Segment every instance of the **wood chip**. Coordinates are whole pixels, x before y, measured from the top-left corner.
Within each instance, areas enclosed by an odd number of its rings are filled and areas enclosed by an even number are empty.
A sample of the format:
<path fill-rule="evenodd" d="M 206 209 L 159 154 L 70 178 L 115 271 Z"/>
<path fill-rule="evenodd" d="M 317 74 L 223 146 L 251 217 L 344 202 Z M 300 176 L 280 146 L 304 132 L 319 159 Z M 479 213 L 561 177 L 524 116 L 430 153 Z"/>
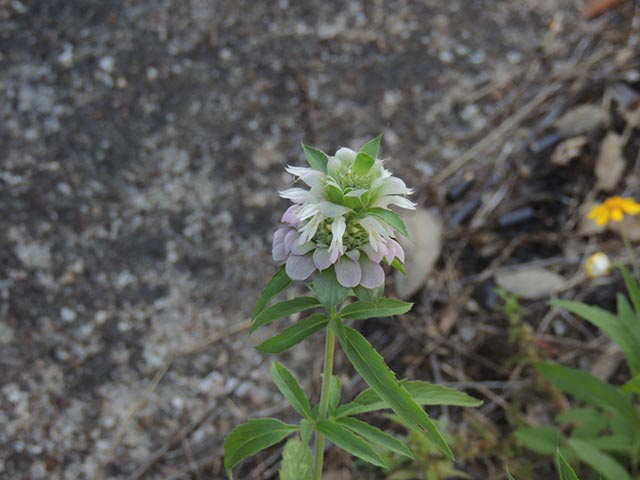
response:
<path fill-rule="evenodd" d="M 589 104 L 583 104 L 568 111 L 555 122 L 556 129 L 566 137 L 570 137 L 589 134 L 596 131 L 601 128 L 605 127 L 608 123 L 608 115 L 599 105 Z"/>
<path fill-rule="evenodd" d="M 595 167 L 595 174 L 598 181 L 598 186 L 603 190 L 609 192 L 614 190 L 620 179 L 622 174 L 625 170 L 626 164 L 623 154 L 623 140 L 621 136 L 614 132 L 609 132 L 600 145 L 600 150 Z"/>
<path fill-rule="evenodd" d="M 407 299 L 416 293 L 425 283 L 427 278 L 440 254 L 442 241 L 442 234 L 443 230 L 441 221 L 427 209 L 420 209 L 408 213 L 403 217 L 409 234 L 409 239 L 401 238 L 400 242 L 405 249 L 405 264 L 406 276 L 396 271 L 395 284 L 397 293 L 400 298 Z"/>
<path fill-rule="evenodd" d="M 536 267 L 513 270 L 504 270 L 496 272 L 495 279 L 497 284 L 509 292 L 525 299 L 533 299 L 544 298 L 557 291 L 564 285 L 565 281 L 563 277 L 552 271 Z"/>
<path fill-rule="evenodd" d="M 551 157 L 551 162 L 560 166 L 566 166 L 574 159 L 579 157 L 588 141 L 587 136 L 580 136 L 567 139 L 557 145 Z"/>

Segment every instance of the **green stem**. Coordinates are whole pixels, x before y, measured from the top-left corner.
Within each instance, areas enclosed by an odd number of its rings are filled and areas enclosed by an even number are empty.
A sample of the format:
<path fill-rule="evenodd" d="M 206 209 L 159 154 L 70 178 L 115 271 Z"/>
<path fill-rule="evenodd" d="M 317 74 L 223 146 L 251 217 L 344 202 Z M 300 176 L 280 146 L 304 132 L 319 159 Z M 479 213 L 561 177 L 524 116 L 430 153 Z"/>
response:
<path fill-rule="evenodd" d="M 629 257 L 633 272 L 636 278 L 636 281 L 640 281 L 639 263 L 632 246 L 624 224 L 621 224 L 620 229 L 621 236 Z"/>
<path fill-rule="evenodd" d="M 329 401 L 330 397 L 329 393 L 333 371 L 333 367 L 335 344 L 335 336 L 331 323 L 327 328 L 324 364 L 323 370 L 321 395 L 318 420 L 326 420 L 328 413 Z M 316 431 L 315 438 L 315 447 L 314 476 L 314 480 L 321 480 L 324 452 L 324 439 L 323 435 Z"/>

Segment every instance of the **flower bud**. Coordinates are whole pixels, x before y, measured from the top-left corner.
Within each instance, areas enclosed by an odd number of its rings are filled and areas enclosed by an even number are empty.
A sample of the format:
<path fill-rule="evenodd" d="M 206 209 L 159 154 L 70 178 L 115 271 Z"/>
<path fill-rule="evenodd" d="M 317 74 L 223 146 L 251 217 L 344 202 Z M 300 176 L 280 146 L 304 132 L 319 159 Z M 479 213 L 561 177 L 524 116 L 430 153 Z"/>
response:
<path fill-rule="evenodd" d="M 586 261 L 585 265 L 585 269 L 587 273 L 590 278 L 595 278 L 608 275 L 611 269 L 611 263 L 608 257 L 605 253 L 601 252 L 596 252 L 589 257 Z"/>

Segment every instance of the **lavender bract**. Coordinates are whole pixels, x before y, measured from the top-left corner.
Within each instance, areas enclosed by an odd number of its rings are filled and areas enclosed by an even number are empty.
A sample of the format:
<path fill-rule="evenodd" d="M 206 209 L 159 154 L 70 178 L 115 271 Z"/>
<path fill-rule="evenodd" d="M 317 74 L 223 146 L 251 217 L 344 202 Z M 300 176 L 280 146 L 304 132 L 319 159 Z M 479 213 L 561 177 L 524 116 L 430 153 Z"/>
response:
<path fill-rule="evenodd" d="M 382 160 L 376 159 L 361 151 L 357 153 L 347 148 L 340 148 L 333 157 L 326 157 L 326 169 L 288 166 L 286 170 L 307 185 L 309 189 L 296 187 L 280 192 L 281 197 L 291 200 L 293 204 L 286 210 L 281 220 L 283 226 L 274 233 L 272 254 L 275 261 L 286 263 L 286 273 L 292 280 L 306 280 L 316 271 L 333 268 L 338 282 L 344 287 L 351 288 L 359 285 L 366 288 L 375 288 L 383 285 L 386 276 L 380 262 L 386 260 L 390 265 L 395 259 L 404 263 L 404 251 L 395 239 L 398 231 L 393 227 L 395 215 L 388 207 L 392 205 L 407 209 L 414 209 L 416 205 L 405 197 L 413 192 L 403 181 L 384 168 Z"/>

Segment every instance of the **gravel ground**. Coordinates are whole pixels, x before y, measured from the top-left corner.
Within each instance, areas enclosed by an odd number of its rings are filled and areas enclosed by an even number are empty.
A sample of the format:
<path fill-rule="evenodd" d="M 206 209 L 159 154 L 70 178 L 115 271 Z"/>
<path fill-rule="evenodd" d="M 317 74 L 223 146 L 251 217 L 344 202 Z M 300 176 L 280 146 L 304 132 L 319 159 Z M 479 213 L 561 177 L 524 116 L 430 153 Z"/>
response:
<path fill-rule="evenodd" d="M 248 416 L 283 409 L 267 375 L 270 360 L 251 349 L 252 341 L 241 328 L 262 285 L 275 269 L 270 259 L 270 236 L 285 205 L 276 192 L 291 183 L 282 167 L 301 162 L 300 141 L 331 151 L 342 145 L 354 147 L 384 131 L 383 153 L 391 158 L 391 169 L 408 180 L 423 205 L 429 206 L 427 183 L 442 166 L 461 155 L 479 136 L 490 130 L 497 106 L 492 98 L 468 104 L 468 94 L 497 79 L 508 78 L 541 54 L 552 19 L 562 13 L 558 37 L 571 34 L 580 24 L 572 1 L 321 1 L 191 1 L 0 0 L 0 453 L 0 478 L 57 479 L 127 478 L 165 444 L 172 447 L 143 478 L 168 478 L 202 460 L 204 478 L 222 478 L 220 450 L 225 433 Z M 302 346 L 285 359 L 297 371 L 320 367 L 313 348 Z M 181 428 L 191 426 L 188 442 L 170 442 Z"/>

